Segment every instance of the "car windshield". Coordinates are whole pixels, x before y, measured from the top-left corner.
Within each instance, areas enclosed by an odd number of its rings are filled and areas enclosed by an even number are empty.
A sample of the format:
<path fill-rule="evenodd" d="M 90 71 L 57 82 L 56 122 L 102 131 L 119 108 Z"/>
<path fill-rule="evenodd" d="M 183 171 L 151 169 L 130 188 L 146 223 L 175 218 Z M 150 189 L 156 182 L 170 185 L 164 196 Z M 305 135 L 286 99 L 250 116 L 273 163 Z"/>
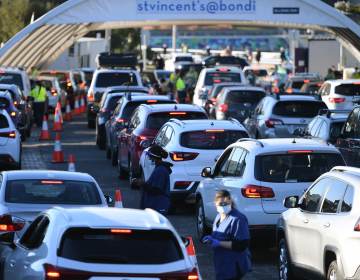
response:
<path fill-rule="evenodd" d="M 312 118 L 318 115 L 319 110 L 322 109 L 327 109 L 327 107 L 325 103 L 316 101 L 317 102 L 311 101 L 279 101 L 275 106 L 273 110 L 273 114 L 284 117 L 295 118 Z"/>
<path fill-rule="evenodd" d="M 294 89 L 301 89 L 301 88 L 304 84 L 306 82 L 302 81 L 293 81 L 291 87 Z"/>
<path fill-rule="evenodd" d="M 341 155 L 337 153 L 313 153 L 310 151 L 289 151 L 288 154 L 283 154 L 261 155 L 256 157 L 255 172 L 255 176 L 257 180 L 265 182 L 291 183 L 306 182 L 313 182 L 321 175 L 327 172 L 335 166 L 346 165 Z"/>
<path fill-rule="evenodd" d="M 230 91 L 227 96 L 225 102 L 228 103 L 246 103 L 257 104 L 261 99 L 265 97 L 265 93 L 262 91 L 255 91 L 237 90 L 233 90 L 235 91 Z"/>
<path fill-rule="evenodd" d="M 335 93 L 338 94 L 346 96 L 359 96 L 360 94 L 360 83 L 358 84 L 343 84 L 335 87 Z"/>
<path fill-rule="evenodd" d="M 21 90 L 24 90 L 22 79 L 21 75 L 20 74 L 12 73 L 1 73 L 0 71 L 0 84 L 14 84 L 18 86 Z"/>
<path fill-rule="evenodd" d="M 169 112 L 153 113 L 149 115 L 146 124 L 146 128 L 151 129 L 158 130 L 167 122 L 171 119 L 174 118 L 181 120 L 205 119 L 207 119 L 207 115 L 201 112 L 184 112 L 178 111 L 180 112 Z"/>
<path fill-rule="evenodd" d="M 12 180 L 7 182 L 5 194 L 5 201 L 8 203 L 35 204 L 53 204 L 76 205 L 97 205 L 102 204 L 98 189 L 95 184 L 91 182 L 77 181 L 71 181 L 43 179 L 44 180 Z"/>
<path fill-rule="evenodd" d="M 214 84 L 223 83 L 236 82 L 240 83 L 241 81 L 241 77 L 239 73 L 226 72 L 222 72 L 218 71 L 220 72 L 211 72 L 206 74 L 205 81 L 205 86 L 213 86 Z"/>
<path fill-rule="evenodd" d="M 129 265 L 156 265 L 165 264 L 178 261 L 184 259 L 184 257 L 177 240 L 172 232 L 167 230 L 137 230 L 105 229 L 75 228 L 70 228 L 63 235 L 58 253 L 58 256 L 68 259 L 88 263 L 126 264 Z"/>
<path fill-rule="evenodd" d="M 207 150 L 222 150 L 231 144 L 235 143 L 238 140 L 242 138 L 247 138 L 248 136 L 247 132 L 243 131 L 229 130 L 224 130 L 220 129 L 220 130 L 193 131 L 182 133 L 180 137 L 180 145 L 186 148 L 194 149 Z"/>
<path fill-rule="evenodd" d="M 136 76 L 133 74 L 132 76 L 133 78 L 131 83 L 131 76 L 129 72 L 110 72 L 108 73 L 99 73 L 97 77 L 96 83 L 96 87 L 104 88 L 108 87 L 117 86 L 128 85 L 137 86 L 138 82 Z"/>

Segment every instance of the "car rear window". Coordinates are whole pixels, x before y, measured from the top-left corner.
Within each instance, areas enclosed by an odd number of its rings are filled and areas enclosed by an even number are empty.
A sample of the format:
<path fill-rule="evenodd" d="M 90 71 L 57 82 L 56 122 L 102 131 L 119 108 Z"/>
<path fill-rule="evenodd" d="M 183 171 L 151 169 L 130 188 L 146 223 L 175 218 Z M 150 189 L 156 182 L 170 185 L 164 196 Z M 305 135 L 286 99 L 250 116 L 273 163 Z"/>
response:
<path fill-rule="evenodd" d="M 300 88 L 304 85 L 304 81 L 293 81 L 291 87 L 294 89 L 302 89 Z"/>
<path fill-rule="evenodd" d="M 106 107 L 106 109 L 110 111 L 114 111 L 118 103 L 118 102 L 122 96 L 111 96 L 108 100 L 104 107 Z"/>
<path fill-rule="evenodd" d="M 9 127 L 9 124 L 7 119 L 4 115 L 0 115 L 0 129 L 4 129 Z"/>
<path fill-rule="evenodd" d="M 223 72 L 209 72 L 211 73 L 207 73 L 205 79 L 205 86 L 212 86 L 215 84 L 221 83 L 238 82 L 240 83 L 241 81 L 241 77 L 239 73 Z"/>
<path fill-rule="evenodd" d="M 247 103 L 256 104 L 261 101 L 260 100 L 264 98 L 266 94 L 264 92 L 260 91 L 250 91 L 243 90 L 239 91 L 230 91 L 227 96 L 226 98 L 226 102 L 229 103 Z"/>
<path fill-rule="evenodd" d="M 335 91 L 336 94 L 338 94 L 346 96 L 356 96 L 360 95 L 360 84 L 341 84 L 343 85 L 336 86 L 334 91 Z"/>
<path fill-rule="evenodd" d="M 318 115 L 319 110 L 322 109 L 327 109 L 327 108 L 326 104 L 322 102 L 306 101 L 279 101 L 275 106 L 273 110 L 273 114 L 280 116 L 294 118 L 312 118 Z"/>
<path fill-rule="evenodd" d="M 8 181 L 5 193 L 5 201 L 9 203 L 36 204 L 53 204 L 76 205 L 96 205 L 101 204 L 101 199 L 97 188 L 95 184 L 91 182 L 75 181 L 69 181 L 45 179 L 43 180 L 16 180 Z"/>
<path fill-rule="evenodd" d="M 222 65 L 240 65 L 243 69 L 243 67 L 248 65 L 248 63 L 243 59 L 237 57 L 231 56 L 216 56 L 208 59 L 207 62 L 208 65 L 217 65 L 215 64 Z"/>
<path fill-rule="evenodd" d="M 143 100 L 141 101 L 135 101 L 129 102 L 126 104 L 121 117 L 124 119 L 129 119 L 137 107 L 138 107 L 143 104 L 174 104 L 177 102 L 170 100 L 158 100 L 154 103 L 149 103 L 147 102 L 152 102 L 154 101 Z"/>
<path fill-rule="evenodd" d="M 3 84 L 14 84 L 18 86 L 21 90 L 25 90 L 24 89 L 22 78 L 20 74 L 12 73 L 0 73 L 0 83 Z"/>
<path fill-rule="evenodd" d="M 129 230 L 77 228 L 73 228 L 66 231 L 63 235 L 58 253 L 58 256 L 68 259 L 89 263 L 97 263 L 137 265 L 154 265 L 165 264 L 178 261 L 184 259 L 184 257 L 178 242 L 173 233 L 167 230 Z"/>
<path fill-rule="evenodd" d="M 194 61 L 192 57 L 188 56 L 179 56 L 175 58 L 175 62 L 192 62 Z"/>
<path fill-rule="evenodd" d="M 0 97 L 0 107 L 4 108 L 8 108 L 10 104 L 9 100 L 8 99 L 4 97 Z"/>
<path fill-rule="evenodd" d="M 289 151 L 289 154 L 283 154 L 261 155 L 256 157 L 255 170 L 255 176 L 257 180 L 267 182 L 289 183 L 306 182 L 313 182 L 321 175 L 327 172 L 335 166 L 346 165 L 341 155 L 337 153 L 315 153 L 304 151 Z"/>
<path fill-rule="evenodd" d="M 242 138 L 249 138 L 248 134 L 244 131 L 230 130 L 207 130 L 203 131 L 193 131 L 182 133 L 180 137 L 180 145 L 186 148 L 194 149 L 207 150 L 220 150 L 224 149 L 238 140 Z"/>
<path fill-rule="evenodd" d="M 51 81 L 47 80 L 41 80 L 41 82 L 42 86 L 43 86 L 48 90 L 50 90 L 53 86 Z"/>
<path fill-rule="evenodd" d="M 180 111 L 178 112 L 168 112 L 154 113 L 149 115 L 146 124 L 146 128 L 151 129 L 158 130 L 167 122 L 171 119 L 173 118 L 181 120 L 205 119 L 207 119 L 207 115 L 201 112 L 188 112 Z"/>
<path fill-rule="evenodd" d="M 133 76 L 132 83 L 131 81 L 131 77 L 130 73 L 121 73 L 115 72 L 113 73 L 99 73 L 97 77 L 96 83 L 96 87 L 104 88 L 113 86 L 117 86 L 128 85 L 136 86 L 139 84 L 135 75 L 131 75 Z"/>

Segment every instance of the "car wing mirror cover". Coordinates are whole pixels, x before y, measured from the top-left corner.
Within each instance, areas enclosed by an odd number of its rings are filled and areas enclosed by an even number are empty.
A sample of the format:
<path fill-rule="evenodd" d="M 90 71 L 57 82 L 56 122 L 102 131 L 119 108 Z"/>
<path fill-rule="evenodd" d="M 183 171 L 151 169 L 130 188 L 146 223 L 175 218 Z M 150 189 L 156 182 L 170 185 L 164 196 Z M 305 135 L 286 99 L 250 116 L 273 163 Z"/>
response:
<path fill-rule="evenodd" d="M 292 196 L 285 198 L 284 203 L 284 207 L 289 209 L 294 208 L 298 208 L 299 206 L 299 197 L 297 196 Z"/>

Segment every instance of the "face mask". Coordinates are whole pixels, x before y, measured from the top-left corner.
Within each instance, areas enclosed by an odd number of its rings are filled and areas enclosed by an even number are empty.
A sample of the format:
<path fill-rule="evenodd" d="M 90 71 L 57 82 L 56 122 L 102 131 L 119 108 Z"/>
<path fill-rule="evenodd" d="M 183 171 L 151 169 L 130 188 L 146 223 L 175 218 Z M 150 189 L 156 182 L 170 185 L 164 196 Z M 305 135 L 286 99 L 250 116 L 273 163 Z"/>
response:
<path fill-rule="evenodd" d="M 226 206 L 216 206 L 217 210 L 218 213 L 221 214 L 226 214 L 226 215 L 230 213 L 232 209 L 231 206 L 232 205 L 228 205 Z"/>

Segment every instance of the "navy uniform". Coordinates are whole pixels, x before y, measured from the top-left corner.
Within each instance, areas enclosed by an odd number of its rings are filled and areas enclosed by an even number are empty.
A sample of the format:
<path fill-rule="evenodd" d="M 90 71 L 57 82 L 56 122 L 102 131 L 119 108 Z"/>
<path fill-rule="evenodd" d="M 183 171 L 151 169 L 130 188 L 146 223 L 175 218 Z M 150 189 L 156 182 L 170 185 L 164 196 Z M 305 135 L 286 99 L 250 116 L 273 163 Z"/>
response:
<path fill-rule="evenodd" d="M 248 222 L 246 216 L 241 213 L 236 209 L 232 209 L 228 216 L 220 223 L 220 215 L 219 213 L 214 222 L 213 229 L 212 238 L 221 241 L 232 241 L 233 243 L 232 250 L 226 249 L 219 246 L 219 247 L 214 248 L 214 259 L 216 275 L 216 280 L 235 280 L 239 279 L 251 270 L 251 256 L 248 248 L 250 237 L 248 226 Z"/>

